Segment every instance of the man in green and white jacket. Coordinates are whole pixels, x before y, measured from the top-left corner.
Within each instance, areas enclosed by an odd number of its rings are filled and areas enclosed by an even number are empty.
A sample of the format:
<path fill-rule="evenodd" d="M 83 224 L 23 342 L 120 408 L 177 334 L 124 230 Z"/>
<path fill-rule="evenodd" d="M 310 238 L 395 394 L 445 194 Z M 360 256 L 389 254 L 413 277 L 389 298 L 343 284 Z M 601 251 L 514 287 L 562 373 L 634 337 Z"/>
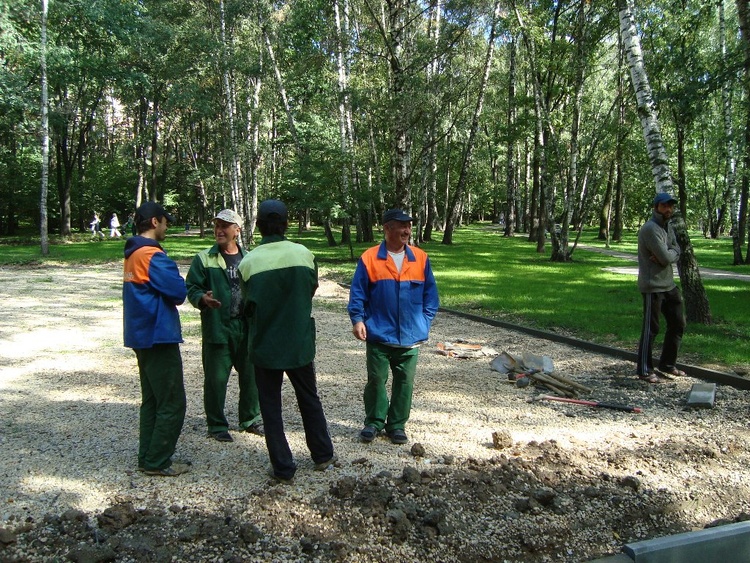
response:
<path fill-rule="evenodd" d="M 264 435 L 253 366 L 248 355 L 248 340 L 247 321 L 242 313 L 243 305 L 240 285 L 239 264 L 246 253 L 238 243 L 242 222 L 240 215 L 231 209 L 224 209 L 215 216 L 214 224 L 215 245 L 197 254 L 194 258 L 186 278 L 188 301 L 201 311 L 202 343 L 202 358 L 204 373 L 204 405 L 209 436 L 224 443 L 233 441 L 224 411 L 228 382 L 232 366 L 237 370 L 239 382 L 239 404 L 238 409 L 239 429 L 260 436 Z"/>
<path fill-rule="evenodd" d="M 266 432 L 265 438 L 272 467 L 269 474 L 278 481 L 287 483 L 293 479 L 297 468 L 284 431 L 281 390 L 284 372 L 293 385 L 303 423 L 307 445 L 316 470 L 325 470 L 337 462 L 326 419 L 317 390 L 314 361 L 315 353 L 315 323 L 311 315 L 313 296 L 318 286 L 317 264 L 312 253 L 302 245 L 286 240 L 285 233 L 288 227 L 287 209 L 283 202 L 276 200 L 266 200 L 259 205 L 257 224 L 262 236 L 260 244 L 243 258 L 240 265 L 245 312 L 249 323 L 249 347 L 250 357 L 254 364 L 262 414 Z"/>

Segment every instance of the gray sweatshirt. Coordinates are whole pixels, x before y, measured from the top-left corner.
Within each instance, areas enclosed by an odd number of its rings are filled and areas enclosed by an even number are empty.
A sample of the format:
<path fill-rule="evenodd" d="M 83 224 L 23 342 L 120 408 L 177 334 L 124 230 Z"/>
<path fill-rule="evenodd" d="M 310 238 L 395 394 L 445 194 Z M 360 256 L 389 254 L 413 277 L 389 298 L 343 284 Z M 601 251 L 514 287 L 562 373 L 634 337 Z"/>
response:
<path fill-rule="evenodd" d="M 652 293 L 669 291 L 675 287 L 673 269 L 673 264 L 679 260 L 680 250 L 671 224 L 665 224 L 663 216 L 654 210 L 651 219 L 642 226 L 638 235 L 638 262 L 639 266 L 638 287 L 641 293 Z M 653 255 L 655 260 L 650 259 Z"/>

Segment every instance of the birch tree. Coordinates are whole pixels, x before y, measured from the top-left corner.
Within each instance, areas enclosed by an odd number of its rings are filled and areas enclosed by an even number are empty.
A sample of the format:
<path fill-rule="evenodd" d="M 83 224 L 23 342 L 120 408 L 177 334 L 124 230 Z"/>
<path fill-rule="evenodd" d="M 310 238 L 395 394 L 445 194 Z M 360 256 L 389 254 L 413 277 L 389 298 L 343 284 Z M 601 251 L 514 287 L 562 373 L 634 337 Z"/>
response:
<path fill-rule="evenodd" d="M 742 243 L 739 232 L 739 207 L 736 178 L 736 161 L 733 118 L 730 84 L 724 83 L 721 87 L 722 117 L 724 133 L 726 141 L 720 146 L 723 150 L 724 172 L 726 180 L 726 191 L 729 201 L 731 226 L 733 245 L 733 265 L 739 265 L 744 263 L 741 251 Z M 719 37 L 722 71 L 727 67 L 727 44 L 724 0 L 718 0 L 719 18 Z"/>
<path fill-rule="evenodd" d="M 466 189 L 467 178 L 474 151 L 476 139 L 483 107 L 485 94 L 493 57 L 496 34 L 500 9 L 500 2 L 496 0 L 494 4 L 482 76 L 477 96 L 476 104 L 466 144 L 464 148 L 459 177 L 456 188 L 451 197 L 451 201 L 446 214 L 446 225 L 441 244 L 452 244 L 453 232 L 455 227 L 457 210 Z"/>
<path fill-rule="evenodd" d="M 46 59 L 47 49 L 47 32 L 48 0 L 42 0 L 40 65 L 41 77 L 41 120 L 42 142 L 42 166 L 40 198 L 40 226 L 41 252 L 43 256 L 47 256 L 49 252 L 48 227 L 47 199 L 48 193 L 49 161 L 49 131 L 47 65 Z"/>
<path fill-rule="evenodd" d="M 622 41 L 630 73 L 631 81 L 635 94 L 648 156 L 657 193 L 664 192 L 673 193 L 674 187 L 668 158 L 662 137 L 655 106 L 641 50 L 640 41 L 632 15 L 632 0 L 618 0 L 618 8 Z M 681 213 L 677 213 L 674 218 L 677 236 L 681 251 L 678 267 L 685 297 L 687 321 L 711 324 L 710 308 L 684 220 Z"/>
<path fill-rule="evenodd" d="M 741 180 L 741 194 L 737 213 L 738 221 L 737 235 L 742 242 L 748 233 L 747 224 L 747 208 L 750 195 L 750 0 L 736 0 L 737 11 L 740 27 L 741 44 L 743 53 L 743 64 L 742 81 L 744 97 L 743 101 L 744 135 L 744 144 L 742 157 L 743 169 Z M 750 244 L 748 244 L 747 254 L 744 262 L 750 262 Z"/>
<path fill-rule="evenodd" d="M 224 87 L 224 95 L 225 125 L 229 138 L 229 149 L 228 154 L 230 186 L 233 208 L 241 212 L 246 208 L 241 185 L 242 174 L 237 136 L 237 129 L 236 118 L 237 114 L 236 103 L 236 90 L 230 67 L 231 61 L 230 45 L 231 39 L 228 34 L 226 9 L 224 0 L 219 1 L 220 35 L 222 50 L 220 70 Z"/>

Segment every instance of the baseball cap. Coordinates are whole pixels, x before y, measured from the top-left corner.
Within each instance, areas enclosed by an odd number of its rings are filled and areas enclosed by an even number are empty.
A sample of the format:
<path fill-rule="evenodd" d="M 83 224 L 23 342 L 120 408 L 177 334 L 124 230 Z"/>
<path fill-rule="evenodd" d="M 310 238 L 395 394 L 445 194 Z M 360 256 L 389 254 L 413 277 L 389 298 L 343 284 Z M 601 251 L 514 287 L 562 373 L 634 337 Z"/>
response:
<path fill-rule="evenodd" d="M 391 209 L 386 211 L 383 215 L 383 224 L 387 223 L 391 221 L 398 221 L 411 222 L 413 219 L 409 216 L 401 209 Z"/>
<path fill-rule="evenodd" d="M 137 208 L 136 213 L 136 222 L 139 223 L 144 220 L 147 220 L 153 218 L 165 217 L 169 223 L 174 223 L 175 221 L 174 217 L 166 212 L 166 211 L 160 204 L 151 201 L 147 201 Z"/>
<path fill-rule="evenodd" d="M 235 211 L 231 209 L 222 209 L 213 219 L 218 219 L 226 222 L 235 224 L 241 227 L 243 223 L 242 222 L 242 217 Z"/>
<path fill-rule="evenodd" d="M 287 209 L 285 204 L 278 200 L 270 199 L 262 202 L 259 207 L 258 214 L 258 220 L 268 220 L 275 219 L 285 221 L 287 220 Z"/>
<path fill-rule="evenodd" d="M 653 205 L 655 206 L 659 204 L 670 203 L 676 204 L 677 200 L 672 197 L 672 195 L 667 192 L 659 192 L 655 197 L 653 201 Z"/>

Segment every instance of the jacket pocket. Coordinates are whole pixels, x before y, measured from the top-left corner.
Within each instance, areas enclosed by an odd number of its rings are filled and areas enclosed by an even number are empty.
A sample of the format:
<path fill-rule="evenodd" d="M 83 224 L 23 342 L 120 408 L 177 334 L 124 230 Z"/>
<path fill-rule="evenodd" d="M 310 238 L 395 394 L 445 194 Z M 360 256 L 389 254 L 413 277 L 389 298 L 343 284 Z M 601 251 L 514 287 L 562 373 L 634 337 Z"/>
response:
<path fill-rule="evenodd" d="M 423 281 L 415 281 L 413 280 L 409 282 L 410 302 L 416 304 L 422 304 L 424 300 L 424 285 L 425 285 Z"/>

